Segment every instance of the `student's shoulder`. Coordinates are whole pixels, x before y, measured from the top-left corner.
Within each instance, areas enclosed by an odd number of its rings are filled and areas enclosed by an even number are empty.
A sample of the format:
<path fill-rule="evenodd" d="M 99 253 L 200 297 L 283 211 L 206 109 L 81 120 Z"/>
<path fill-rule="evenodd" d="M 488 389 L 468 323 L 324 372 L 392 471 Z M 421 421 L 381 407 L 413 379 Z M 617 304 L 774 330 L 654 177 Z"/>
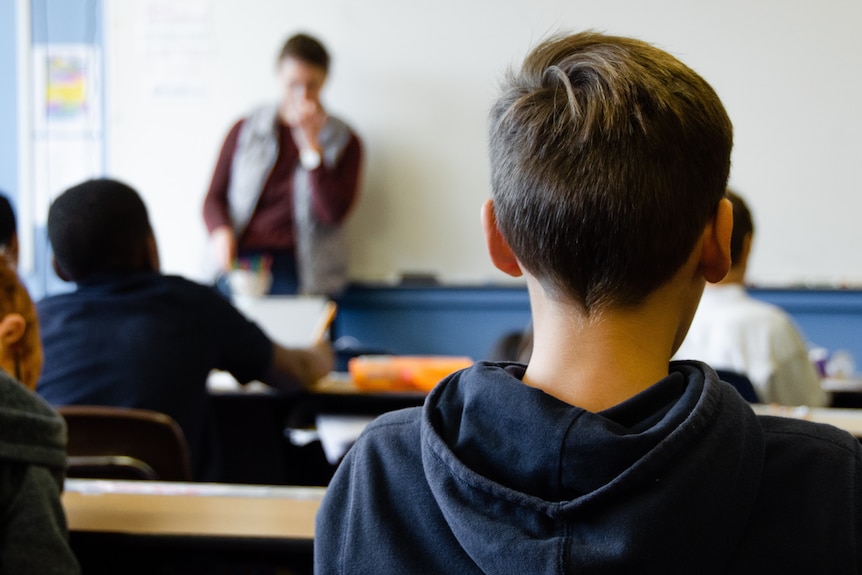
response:
<path fill-rule="evenodd" d="M 158 274 L 153 279 L 157 282 L 176 287 L 177 289 L 198 290 L 207 290 L 216 293 L 214 288 L 195 281 L 184 276 L 172 274 Z"/>
<path fill-rule="evenodd" d="M 786 313 L 779 307 L 769 302 L 754 297 L 740 288 L 737 292 L 730 292 L 731 294 L 738 293 L 737 297 L 729 298 L 726 303 L 722 298 L 714 301 L 720 302 L 712 306 L 717 313 L 727 314 L 731 317 L 737 316 L 750 319 L 755 317 L 757 321 L 772 320 L 781 320 L 787 317 Z"/>
<path fill-rule="evenodd" d="M 73 289 L 68 291 L 47 295 L 35 301 L 35 306 L 38 311 L 47 310 L 57 307 L 62 307 L 68 305 L 69 302 L 74 301 L 77 297 L 77 290 Z"/>
<path fill-rule="evenodd" d="M 763 429 L 767 448 L 776 451 L 784 451 L 797 457 L 805 458 L 811 456 L 826 457 L 830 455 L 840 458 L 846 458 L 850 456 L 862 462 L 862 447 L 857 439 L 846 431 L 830 425 L 789 417 L 783 417 L 767 415 L 762 415 L 758 417 Z"/>
<path fill-rule="evenodd" d="M 733 307 L 723 310 L 717 309 L 713 312 L 725 321 L 736 325 L 750 333 L 758 332 L 767 335 L 771 338 L 797 338 L 797 331 L 795 325 L 790 315 L 781 308 L 769 302 L 759 300 L 750 296 L 747 296 Z"/>
<path fill-rule="evenodd" d="M 758 505 L 760 522 L 770 536 L 783 529 L 788 540 L 793 537 L 792 531 L 800 529 L 826 533 L 835 525 L 854 525 L 853 529 L 842 532 L 854 540 L 859 538 L 862 528 L 859 518 L 862 510 L 862 496 L 859 492 L 858 480 L 862 475 L 862 450 L 858 441 L 848 433 L 833 426 L 789 418 L 761 416 L 760 420 L 764 430 L 763 464 L 759 474 Z M 774 517 L 786 515 L 792 509 L 785 525 L 775 526 Z M 821 545 L 828 547 L 842 529 L 836 529 Z M 815 544 L 813 539 L 802 544 Z M 800 567 L 799 572 L 811 571 Z"/>
<path fill-rule="evenodd" d="M 395 493 L 405 488 L 415 490 L 422 482 L 421 408 L 415 407 L 386 413 L 378 417 L 367 426 L 347 453 L 330 485 L 331 494 L 349 494 L 354 502 L 365 501 L 365 505 L 372 506 L 367 501 L 374 501 L 385 494 Z"/>
<path fill-rule="evenodd" d="M 240 325 L 251 324 L 244 314 L 228 299 L 216 290 L 213 286 L 205 285 L 181 276 L 162 276 L 163 288 L 169 293 L 175 307 L 182 307 L 185 313 L 194 317 L 205 317 L 218 324 L 229 325 L 232 330 Z"/>
<path fill-rule="evenodd" d="M 763 301 L 750 297 L 749 300 L 750 310 L 766 319 L 781 327 L 792 324 L 792 320 L 790 315 L 785 310 L 778 306 L 769 302 Z"/>
<path fill-rule="evenodd" d="M 160 282 L 165 289 L 172 291 L 178 294 L 185 294 L 194 298 L 202 304 L 212 304 L 224 307 L 234 307 L 232 303 L 222 295 L 212 286 L 203 284 L 185 277 L 177 275 L 160 275 L 156 281 Z"/>
<path fill-rule="evenodd" d="M 0 370 L 0 430 L 16 430 L 12 436 L 8 434 L 0 444 L 0 459 L 11 459 L 61 468 L 65 463 L 66 427 L 63 419 L 43 398 L 26 388 L 19 382 Z"/>
<path fill-rule="evenodd" d="M 0 412 L 0 421 L 3 417 L 21 414 L 27 418 L 35 416 L 58 422 L 60 417 L 42 398 L 27 388 L 4 371 L 0 370 L 0 404 L 4 409 Z"/>
<path fill-rule="evenodd" d="M 401 434 L 415 429 L 418 433 L 422 412 L 422 407 L 409 407 L 403 409 L 387 412 L 374 419 L 365 430 L 366 433 L 377 434 Z"/>
<path fill-rule="evenodd" d="M 360 450 L 380 452 L 380 451 L 403 450 L 406 446 L 419 445 L 422 411 L 422 407 L 411 407 L 382 414 L 371 422 L 360 435 L 356 445 Z"/>
<path fill-rule="evenodd" d="M 121 294 L 124 299 L 135 296 L 150 297 L 175 293 L 189 293 L 208 300 L 211 295 L 224 298 L 218 294 L 214 288 L 186 278 L 182 276 L 148 272 L 114 276 L 102 281 L 77 284 L 74 288 L 45 296 L 36 302 L 37 307 L 45 308 L 66 306 L 79 301 L 88 301 L 94 299 L 105 300 Z"/>

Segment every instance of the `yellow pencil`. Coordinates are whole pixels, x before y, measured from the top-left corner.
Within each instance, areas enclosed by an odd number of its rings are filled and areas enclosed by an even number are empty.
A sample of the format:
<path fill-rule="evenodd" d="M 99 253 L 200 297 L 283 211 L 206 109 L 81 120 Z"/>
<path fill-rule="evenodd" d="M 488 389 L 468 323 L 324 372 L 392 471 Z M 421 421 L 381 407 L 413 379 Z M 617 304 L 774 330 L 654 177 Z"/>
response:
<path fill-rule="evenodd" d="M 315 343 L 320 343 L 326 338 L 327 332 L 333 321 L 336 315 L 337 309 L 337 304 L 333 301 L 329 300 L 326 304 L 320 318 L 318 323 L 313 332 L 313 336 L 312 341 Z"/>

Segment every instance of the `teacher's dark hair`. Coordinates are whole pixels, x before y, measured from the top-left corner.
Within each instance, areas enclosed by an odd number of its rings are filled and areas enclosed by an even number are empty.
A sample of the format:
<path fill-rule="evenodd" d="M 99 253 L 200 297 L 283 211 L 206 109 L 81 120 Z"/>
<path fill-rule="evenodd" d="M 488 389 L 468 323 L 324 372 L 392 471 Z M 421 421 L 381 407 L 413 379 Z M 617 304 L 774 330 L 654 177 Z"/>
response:
<path fill-rule="evenodd" d="M 278 62 L 280 63 L 289 58 L 293 58 L 299 60 L 317 67 L 328 73 L 330 60 L 329 55 L 322 43 L 315 38 L 306 34 L 301 33 L 292 36 L 285 42 L 279 56 Z"/>
<path fill-rule="evenodd" d="M 88 180 L 65 191 L 53 202 L 49 210 L 47 226 L 49 239 L 54 252 L 55 265 L 59 274 L 65 279 L 77 282 L 99 273 L 145 269 L 148 261 L 148 243 L 153 233 L 145 205 L 136 191 L 124 183 L 109 179 Z"/>

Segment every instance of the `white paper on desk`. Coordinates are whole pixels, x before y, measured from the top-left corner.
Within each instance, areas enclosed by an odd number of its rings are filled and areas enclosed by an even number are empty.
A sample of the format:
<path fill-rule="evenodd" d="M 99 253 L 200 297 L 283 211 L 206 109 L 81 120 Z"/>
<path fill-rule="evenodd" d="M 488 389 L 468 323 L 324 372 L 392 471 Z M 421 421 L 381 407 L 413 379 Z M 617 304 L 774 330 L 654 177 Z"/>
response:
<path fill-rule="evenodd" d="M 234 304 L 247 318 L 259 325 L 271 340 L 285 347 L 303 347 L 313 344 L 314 335 L 329 300 L 323 296 L 306 296 L 275 296 L 253 297 L 233 296 Z M 265 384 L 258 382 L 251 382 L 244 387 L 228 372 L 213 370 L 208 377 L 207 383 L 210 391 L 256 391 L 268 389 Z"/>
<path fill-rule="evenodd" d="M 313 344 L 313 336 L 323 314 L 328 300 L 325 296 L 282 296 L 249 297 L 234 296 L 234 304 L 247 317 L 259 325 L 264 332 L 275 342 L 288 347 L 301 347 Z"/>
<path fill-rule="evenodd" d="M 329 463 L 333 465 L 337 464 L 355 442 L 368 424 L 376 418 L 372 416 L 346 415 L 329 415 L 321 414 L 316 417 L 316 426 L 323 450 Z"/>
<path fill-rule="evenodd" d="M 264 383 L 254 380 L 245 385 L 240 384 L 229 372 L 218 370 L 212 370 L 208 376 L 207 381 L 207 387 L 210 392 L 236 392 L 238 391 L 250 393 L 269 392 L 272 388 Z"/>

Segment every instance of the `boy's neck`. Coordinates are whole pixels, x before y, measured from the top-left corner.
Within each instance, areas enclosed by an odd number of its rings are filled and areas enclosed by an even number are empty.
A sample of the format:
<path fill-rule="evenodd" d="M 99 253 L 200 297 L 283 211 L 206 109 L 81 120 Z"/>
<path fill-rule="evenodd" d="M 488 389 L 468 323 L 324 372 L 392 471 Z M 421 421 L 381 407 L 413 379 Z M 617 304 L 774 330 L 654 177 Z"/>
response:
<path fill-rule="evenodd" d="M 653 293 L 644 304 L 633 308 L 613 308 L 587 318 L 576 306 L 546 298 L 534 282 L 530 287 L 533 316 L 534 342 L 532 355 L 524 377 L 525 384 L 541 389 L 564 402 L 595 412 L 609 408 L 634 396 L 668 375 L 668 366 L 670 359 L 685 335 L 702 291 L 703 283 L 681 286 L 672 282 Z"/>

